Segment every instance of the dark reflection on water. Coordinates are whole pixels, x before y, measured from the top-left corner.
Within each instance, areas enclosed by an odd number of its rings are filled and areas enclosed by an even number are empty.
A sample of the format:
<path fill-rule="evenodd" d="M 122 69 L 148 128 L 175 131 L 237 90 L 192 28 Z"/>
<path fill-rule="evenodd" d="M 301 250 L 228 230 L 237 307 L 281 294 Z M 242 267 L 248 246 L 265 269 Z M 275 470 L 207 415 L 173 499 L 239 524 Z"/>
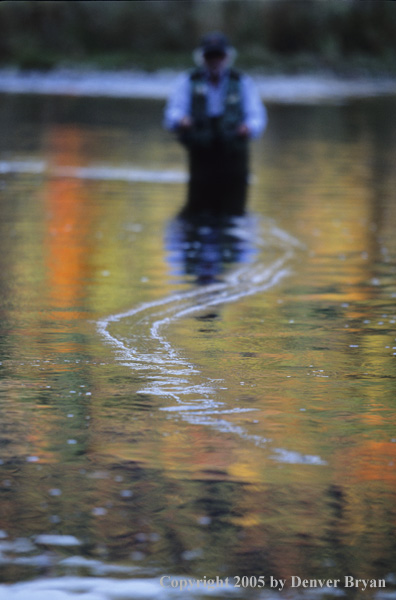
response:
<path fill-rule="evenodd" d="M 245 237 L 241 238 L 237 226 L 249 226 L 250 216 L 237 218 L 216 218 L 206 219 L 178 217 L 170 222 L 166 228 L 165 243 L 168 254 L 168 259 L 172 268 L 172 275 L 190 275 L 200 286 L 221 280 L 221 275 L 228 266 L 237 263 L 248 263 L 258 251 L 250 240 Z"/>
<path fill-rule="evenodd" d="M 255 181 L 250 190 L 250 209 L 260 217 L 262 247 L 258 247 L 249 224 L 194 224 L 173 219 L 185 199 L 182 183 L 151 181 L 146 171 L 184 170 L 183 154 L 160 129 L 161 104 L 109 100 L 2 96 L 1 101 L 0 172 L 1 215 L 0 224 L 0 443 L 0 540 L 2 580 L 12 582 L 35 576 L 69 574 L 144 578 L 169 573 L 202 576 L 243 575 L 380 578 L 395 575 L 396 465 L 395 406 L 396 310 L 395 171 L 396 133 L 392 101 L 379 99 L 338 106 L 271 106 L 269 132 L 252 150 Z M 181 383 L 179 393 L 188 405 L 193 398 L 215 403 L 194 422 L 181 412 L 168 381 L 156 371 L 162 357 L 150 332 L 155 321 L 169 316 L 191 294 L 186 315 L 162 325 L 161 334 L 182 365 L 193 365 L 192 383 Z M 96 324 L 103 318 L 124 313 L 143 306 L 138 316 L 111 322 L 118 341 L 148 360 L 140 370 L 132 366 L 138 354 L 121 355 L 97 333 Z M 194 310 L 193 302 L 211 286 L 234 281 L 235 272 L 247 276 L 234 291 L 238 299 Z M 97 178 L 61 174 L 60 168 L 98 165 Z M 146 181 L 118 178 L 114 168 L 145 169 Z M 289 251 L 291 274 L 277 281 L 275 264 Z M 255 278 L 273 267 L 267 288 L 250 294 Z M 291 241 L 297 237 L 306 249 L 298 251 Z M 179 381 L 188 375 L 168 373 Z M 46 166 L 34 171 L 39 160 Z"/>

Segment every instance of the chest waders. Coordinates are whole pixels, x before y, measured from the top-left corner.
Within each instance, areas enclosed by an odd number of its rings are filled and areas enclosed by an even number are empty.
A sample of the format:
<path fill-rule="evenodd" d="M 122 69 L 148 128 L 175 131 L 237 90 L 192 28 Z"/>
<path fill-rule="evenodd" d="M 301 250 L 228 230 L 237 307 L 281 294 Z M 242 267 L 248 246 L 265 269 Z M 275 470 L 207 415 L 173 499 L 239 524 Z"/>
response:
<path fill-rule="evenodd" d="M 180 140 L 188 149 L 190 175 L 187 204 L 182 213 L 186 215 L 204 214 L 218 216 L 242 215 L 245 209 L 248 173 L 248 147 L 247 140 L 237 135 L 237 128 L 244 120 L 241 91 L 240 75 L 236 71 L 230 70 L 224 101 L 224 112 L 219 117 L 209 117 L 207 113 L 207 101 L 208 85 L 201 70 L 196 70 L 190 75 L 191 87 L 191 117 L 193 121 L 193 128 Z"/>

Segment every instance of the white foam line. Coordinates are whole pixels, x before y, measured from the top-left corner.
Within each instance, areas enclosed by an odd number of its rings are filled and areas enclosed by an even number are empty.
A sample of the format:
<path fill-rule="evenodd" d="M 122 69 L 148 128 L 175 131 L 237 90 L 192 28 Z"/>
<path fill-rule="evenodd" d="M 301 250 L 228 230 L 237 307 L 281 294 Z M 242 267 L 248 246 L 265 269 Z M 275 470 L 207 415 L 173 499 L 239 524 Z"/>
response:
<path fill-rule="evenodd" d="M 43 161 L 0 161 L 0 174 L 18 173 L 37 174 L 44 174 L 47 168 L 47 164 Z"/>
<path fill-rule="evenodd" d="M 98 321 L 98 328 L 101 333 L 106 336 L 107 335 L 110 339 L 114 339 L 110 334 L 106 333 L 105 328 L 111 323 L 117 322 L 123 319 L 131 317 L 139 313 L 164 305 L 178 302 L 181 300 L 188 299 L 194 297 L 200 293 L 204 293 L 206 290 L 193 289 L 193 290 L 182 293 L 178 293 L 156 300 L 144 303 L 136 307 L 124 312 L 109 316 Z M 120 342 L 125 347 L 120 341 Z"/>
<path fill-rule="evenodd" d="M 248 434 L 241 426 L 235 425 L 223 419 L 216 419 L 209 417 L 205 418 L 199 417 L 199 418 L 194 415 L 186 414 L 188 415 L 183 415 L 183 420 L 193 425 L 206 426 L 212 427 L 218 431 L 224 433 L 230 433 L 236 435 L 241 438 L 249 441 L 253 443 L 257 446 L 264 447 L 270 440 L 257 435 Z"/>
<path fill-rule="evenodd" d="M 174 312 L 182 301 L 190 300 L 198 298 L 202 295 L 219 291 L 225 288 L 227 284 L 221 283 L 215 283 L 201 288 L 197 288 L 181 293 L 173 294 L 167 297 L 157 300 L 145 303 L 125 312 L 110 316 L 97 322 L 98 331 L 106 338 L 108 342 L 122 350 L 133 355 L 131 348 L 127 348 L 123 342 L 110 334 L 107 329 L 108 325 L 119 321 L 123 319 L 132 317 L 140 313 L 146 312 L 161 306 L 171 305 L 165 312 Z M 151 356 L 153 356 L 149 354 L 149 361 Z M 153 315 L 149 315 L 152 319 Z M 140 352 L 141 357 L 143 356 Z M 139 322 L 143 320 L 142 318 Z"/>
<path fill-rule="evenodd" d="M 151 170 L 125 167 L 125 168 L 101 166 L 97 167 L 74 167 L 66 166 L 64 167 L 58 167 L 50 171 L 50 175 L 57 177 L 62 177 L 93 180 L 112 180 L 132 182 L 180 183 L 186 183 L 187 179 L 187 174 L 183 172 L 170 170 Z"/>
<path fill-rule="evenodd" d="M 216 410 L 211 407 L 206 409 L 201 406 L 192 406 L 176 405 L 178 406 L 164 407 L 159 410 L 170 412 L 176 411 L 180 411 L 180 413 L 188 411 L 195 416 L 202 416 L 219 414 L 223 415 L 230 414 L 237 414 L 249 412 L 254 412 L 258 410 L 254 408 L 239 408 L 220 410 Z"/>
<path fill-rule="evenodd" d="M 184 292 L 173 294 L 164 298 L 144 303 L 136 307 L 124 312 L 109 316 L 98 322 L 101 323 L 105 323 L 116 322 L 122 319 L 134 316 L 136 314 L 157 307 L 187 299 L 191 299 L 192 298 L 216 289 L 220 289 L 225 287 L 225 283 L 216 283 L 214 284 L 210 284 L 202 288 L 194 288 L 191 290 Z"/>
<path fill-rule="evenodd" d="M 292 464 L 299 464 L 322 465 L 326 465 L 329 464 L 318 456 L 312 455 L 305 455 L 294 451 L 290 451 L 285 449 L 279 448 L 274 449 L 274 458 L 280 462 Z"/>
<path fill-rule="evenodd" d="M 265 291 L 276 284 L 291 272 L 282 268 L 285 262 L 291 257 L 291 253 L 287 253 L 284 257 L 280 259 L 263 273 L 261 277 L 257 276 L 257 280 L 252 283 L 260 283 L 265 279 L 269 280 L 262 285 L 257 285 L 233 294 L 229 293 L 216 298 L 210 298 L 202 302 L 179 311 L 174 315 L 172 319 L 170 317 L 154 322 L 150 330 L 151 337 L 157 340 L 167 349 L 171 347 L 169 342 L 160 335 L 159 331 L 164 325 L 168 325 L 174 320 L 216 305 L 226 303 L 233 302 L 242 298 L 247 297 L 262 291 Z"/>
<path fill-rule="evenodd" d="M 287 232 L 281 229 L 275 225 L 273 225 L 272 228 L 272 233 L 276 235 L 278 239 L 284 241 L 286 245 L 301 249 L 305 249 L 305 248 L 304 244 L 303 244 L 293 236 Z"/>
<path fill-rule="evenodd" d="M 180 362 L 178 354 L 167 340 L 158 333 L 159 328 L 170 324 L 175 320 L 194 312 L 200 311 L 204 308 L 222 303 L 227 303 L 266 289 L 286 275 L 287 271 L 275 273 L 289 256 L 288 252 L 284 257 L 266 270 L 259 280 L 270 279 L 258 288 L 254 286 L 234 294 L 229 292 L 238 284 L 241 274 L 252 271 L 245 266 L 230 275 L 225 283 L 213 284 L 181 294 L 177 294 L 163 299 L 147 303 L 118 315 L 112 315 L 106 319 L 99 321 L 98 330 L 112 345 L 121 350 L 124 358 L 133 352 L 135 361 L 133 365 L 137 367 L 139 363 L 149 361 L 151 365 L 156 363 L 162 373 L 164 371 L 163 364 L 178 359 L 178 366 Z M 150 330 L 150 337 L 162 346 L 166 353 L 166 358 L 164 362 L 164 356 L 142 355 L 135 349 L 127 348 L 125 344 L 110 334 L 107 328 L 111 322 L 117 322 L 124 318 L 130 317 L 157 307 L 172 304 L 169 310 L 174 310 L 175 302 L 177 312 L 170 317 L 163 318 L 153 323 Z M 174 398 L 177 402 L 181 403 L 180 395 L 195 393 L 196 390 L 190 386 L 183 389 L 177 388 L 175 391 L 175 384 L 171 382 L 172 389 L 165 389 L 156 385 L 144 390 L 139 390 L 140 393 L 154 392 L 158 395 Z M 180 308 L 180 300 L 195 300 L 204 294 L 204 299 L 192 306 Z M 205 393 L 213 394 L 214 390 L 212 385 Z M 196 371 L 192 366 L 187 363 L 191 370 Z M 170 368 L 166 368 L 167 376 Z M 274 282 L 270 281 L 273 274 Z M 201 401 L 200 408 L 204 408 Z M 240 427 L 236 430 L 240 433 Z"/>
<path fill-rule="evenodd" d="M 173 294 L 167 297 L 157 300 L 145 303 L 122 313 L 110 316 L 97 322 L 97 327 L 98 331 L 106 340 L 110 344 L 117 349 L 122 360 L 132 360 L 130 366 L 134 365 L 134 368 L 149 368 L 154 363 L 152 353 L 145 358 L 137 349 L 127 347 L 122 341 L 111 335 L 107 329 L 110 323 L 115 323 L 123 319 L 132 317 L 136 315 L 153 309 L 162 306 L 171 305 L 170 310 L 174 310 L 179 304 L 182 301 L 194 299 L 209 292 L 214 292 L 224 288 L 225 284 L 221 283 L 211 284 L 211 285 L 181 293 Z M 187 365 L 188 372 L 192 373 L 197 371 L 188 363 L 182 363 Z M 169 370 L 160 369 L 160 372 L 165 372 L 166 376 L 170 374 Z M 144 362 L 148 363 L 147 367 L 142 366 Z M 179 360 L 178 365 L 181 365 Z M 163 362 L 162 360 L 156 362 Z"/>
<path fill-rule="evenodd" d="M 188 178 L 186 173 L 182 171 L 172 170 L 159 170 L 145 169 L 131 166 L 119 167 L 113 167 L 105 165 L 101 165 L 85 167 L 69 166 L 54 166 L 44 161 L 0 161 L 0 174 L 26 174 L 45 175 L 49 177 L 105 181 L 147 182 L 148 183 L 185 183 Z"/>
<path fill-rule="evenodd" d="M 290 273 L 285 264 L 293 257 L 295 248 L 302 248 L 300 242 L 276 226 L 270 228 L 270 237 L 277 239 L 284 254 L 272 264 L 265 268 L 259 262 L 239 267 L 225 277 L 223 282 L 211 284 L 142 304 L 127 311 L 110 316 L 97 322 L 98 330 L 107 342 L 111 344 L 122 357 L 125 365 L 138 370 L 155 367 L 157 374 L 146 377 L 153 382 L 137 392 L 141 394 L 150 394 L 175 400 L 177 405 L 161 407 L 160 410 L 179 417 L 190 424 L 209 426 L 223 433 L 232 433 L 261 447 L 270 441 L 260 436 L 248 434 L 242 427 L 217 417 L 221 415 L 244 413 L 256 410 L 252 408 L 239 408 L 227 409 L 223 402 L 212 400 L 222 380 L 208 384 L 190 385 L 186 379 L 180 380 L 180 376 L 189 376 L 200 372 L 187 361 L 181 359 L 178 352 L 160 331 L 164 328 L 168 327 L 177 320 L 217 305 L 233 302 L 272 288 Z M 127 347 L 125 343 L 109 332 L 107 327 L 124 319 L 136 317 L 143 314 L 135 324 L 148 327 L 148 339 L 154 341 L 161 351 L 153 353 L 142 353 L 136 348 Z M 273 458 L 282 462 L 302 462 L 310 464 L 326 464 L 318 457 L 306 456 L 280 449 L 274 449 Z M 202 396 L 186 403 L 182 396 L 197 394 Z M 262 247 L 266 246 L 267 240 L 257 237 L 256 244 Z M 241 239 L 247 239 L 240 229 Z M 172 379 L 172 375 L 177 376 L 177 380 Z"/>

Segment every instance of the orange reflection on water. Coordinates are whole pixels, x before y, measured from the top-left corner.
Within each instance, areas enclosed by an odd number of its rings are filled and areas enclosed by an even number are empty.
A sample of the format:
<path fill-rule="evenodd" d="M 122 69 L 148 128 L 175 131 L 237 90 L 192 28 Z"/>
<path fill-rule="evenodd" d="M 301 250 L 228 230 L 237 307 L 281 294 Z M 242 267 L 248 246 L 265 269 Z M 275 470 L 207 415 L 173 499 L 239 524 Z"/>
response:
<path fill-rule="evenodd" d="M 49 177 L 46 189 L 46 236 L 45 241 L 46 249 L 45 256 L 47 271 L 47 284 L 50 303 L 55 312 L 46 315 L 59 323 L 81 318 L 81 313 L 77 308 L 83 305 L 87 295 L 86 283 L 93 273 L 91 258 L 94 248 L 92 242 L 92 228 L 97 214 L 95 202 L 91 202 L 85 184 L 81 180 L 56 177 Z M 56 125 L 50 131 L 48 137 L 48 147 L 52 168 L 77 164 L 84 164 L 83 132 L 76 127 Z M 70 347 L 62 350 L 70 352 Z"/>

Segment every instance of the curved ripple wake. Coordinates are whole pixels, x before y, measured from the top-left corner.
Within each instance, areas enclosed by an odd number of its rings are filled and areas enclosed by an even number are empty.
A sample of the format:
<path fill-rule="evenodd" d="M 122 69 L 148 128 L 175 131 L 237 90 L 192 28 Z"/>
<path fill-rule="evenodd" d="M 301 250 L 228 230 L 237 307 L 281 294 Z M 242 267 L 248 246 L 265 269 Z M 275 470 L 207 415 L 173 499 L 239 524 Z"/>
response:
<path fill-rule="evenodd" d="M 243 427 L 227 420 L 226 415 L 255 411 L 254 408 L 229 407 L 218 398 L 219 391 L 227 389 L 223 380 L 207 378 L 174 347 L 166 337 L 166 330 L 179 319 L 193 315 L 214 307 L 237 301 L 272 288 L 290 273 L 290 264 L 301 244 L 289 234 L 271 223 L 267 223 L 258 234 L 251 220 L 239 219 L 234 221 L 229 231 L 240 243 L 254 246 L 256 253 L 249 252 L 249 263 L 236 265 L 219 280 L 210 281 L 204 285 L 196 286 L 184 292 L 178 292 L 161 299 L 144 303 L 125 312 L 111 315 L 97 322 L 97 329 L 107 343 L 112 345 L 118 358 L 124 366 L 144 373 L 145 386 L 136 393 L 159 396 L 173 402 L 160 408 L 174 418 L 179 418 L 191 424 L 209 426 L 220 432 L 232 433 L 259 446 L 263 446 L 271 441 L 261 436 L 249 434 Z M 325 464 L 319 457 L 303 455 L 280 448 L 273 450 L 272 458 L 284 462 L 301 462 L 313 464 Z M 132 332 L 127 339 L 116 329 L 121 322 L 123 333 L 126 327 Z M 262 255 L 266 249 L 273 258 L 265 262 Z"/>

